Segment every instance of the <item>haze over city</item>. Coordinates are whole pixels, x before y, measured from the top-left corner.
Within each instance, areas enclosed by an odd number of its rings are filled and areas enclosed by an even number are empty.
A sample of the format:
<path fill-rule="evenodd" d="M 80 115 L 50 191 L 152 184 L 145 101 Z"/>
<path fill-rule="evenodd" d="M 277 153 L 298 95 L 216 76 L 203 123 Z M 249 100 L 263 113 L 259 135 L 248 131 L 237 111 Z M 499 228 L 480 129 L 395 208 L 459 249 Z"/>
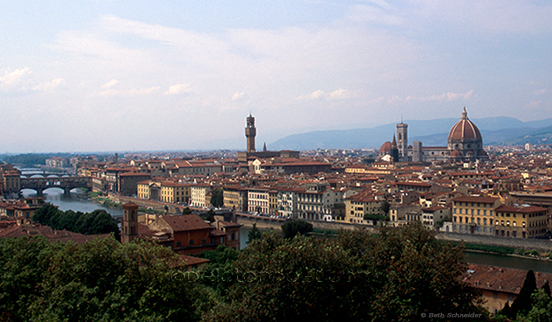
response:
<path fill-rule="evenodd" d="M 3 152 L 48 152 L 200 149 L 243 149 L 244 117 L 250 113 L 254 115 L 259 129 L 257 141 L 269 143 L 286 135 L 316 130 L 360 128 L 399 121 L 459 117 L 462 106 L 466 106 L 472 118 L 507 116 L 526 121 L 548 118 L 552 109 L 550 45 L 552 26 L 552 4 L 544 1 L 480 1 L 476 4 L 463 1 L 267 1 L 260 2 L 230 1 L 141 2 L 110 0 L 83 1 L 4 2 L 0 15 L 2 50 L 0 54 L 0 99 Z"/>

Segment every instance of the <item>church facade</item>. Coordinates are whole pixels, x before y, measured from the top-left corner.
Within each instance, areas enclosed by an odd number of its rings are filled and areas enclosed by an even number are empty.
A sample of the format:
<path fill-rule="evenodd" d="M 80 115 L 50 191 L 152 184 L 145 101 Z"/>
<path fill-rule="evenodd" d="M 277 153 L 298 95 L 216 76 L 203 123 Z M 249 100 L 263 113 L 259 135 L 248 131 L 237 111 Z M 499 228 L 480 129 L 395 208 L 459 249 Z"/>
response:
<path fill-rule="evenodd" d="M 482 136 L 476 125 L 468 118 L 466 109 L 464 107 L 461 118 L 451 129 L 449 133 L 447 146 L 424 147 L 421 141 L 414 141 L 412 145 L 408 145 L 407 125 L 402 122 L 397 125 L 397 132 L 396 136 L 398 140 L 393 135 L 393 142 L 386 141 L 380 148 L 380 158 L 396 162 L 431 162 L 435 161 L 454 162 L 471 162 L 487 160 L 488 156 L 483 147 Z"/>

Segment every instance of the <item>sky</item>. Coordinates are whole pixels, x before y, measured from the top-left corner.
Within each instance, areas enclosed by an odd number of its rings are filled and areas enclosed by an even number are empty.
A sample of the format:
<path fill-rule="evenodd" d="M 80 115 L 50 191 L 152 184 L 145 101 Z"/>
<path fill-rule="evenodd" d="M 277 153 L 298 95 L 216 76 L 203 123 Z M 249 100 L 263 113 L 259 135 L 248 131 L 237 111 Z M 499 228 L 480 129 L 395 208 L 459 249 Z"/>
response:
<path fill-rule="evenodd" d="M 485 0 L 339 1 L 312 0 L 246 1 L 240 0 L 134 1 L 112 0 L 34 0 L 3 1 L 0 13 L 0 153 L 191 150 L 198 149 L 245 149 L 245 118 L 251 113 L 257 120 L 257 148 L 291 134 L 311 131 L 360 128 L 408 120 L 418 120 L 460 117 L 464 105 L 472 119 L 496 116 L 507 116 L 529 121 L 552 117 L 552 1 Z"/>

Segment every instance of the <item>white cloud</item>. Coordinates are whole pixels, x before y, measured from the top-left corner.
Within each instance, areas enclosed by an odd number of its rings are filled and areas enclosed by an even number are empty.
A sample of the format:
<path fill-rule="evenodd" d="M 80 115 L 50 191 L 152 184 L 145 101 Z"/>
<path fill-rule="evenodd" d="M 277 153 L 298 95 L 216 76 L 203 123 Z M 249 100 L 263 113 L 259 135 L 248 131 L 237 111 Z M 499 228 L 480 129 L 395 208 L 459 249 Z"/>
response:
<path fill-rule="evenodd" d="M 465 93 L 457 93 L 451 92 L 436 94 L 429 96 L 408 96 L 405 98 L 398 96 L 394 96 L 387 100 L 388 103 L 406 102 L 410 101 L 429 102 L 446 102 L 444 101 L 450 102 L 460 100 L 466 100 L 472 97 L 474 92 L 475 91 L 471 90 Z"/>
<path fill-rule="evenodd" d="M 339 89 L 329 93 L 325 92 L 322 90 L 318 90 L 310 94 L 298 97 L 299 100 L 328 100 L 345 99 L 354 97 L 354 93 L 344 89 Z"/>
<path fill-rule="evenodd" d="M 538 100 L 540 101 L 534 100 L 530 100 L 529 103 L 525 104 L 524 107 L 524 108 L 531 109 L 537 109 L 541 107 L 542 103 L 542 101 Z"/>
<path fill-rule="evenodd" d="M 57 88 L 61 86 L 64 86 L 66 83 L 65 79 L 61 78 L 57 78 L 49 82 L 42 83 L 32 88 L 35 90 L 46 92 L 50 92 Z"/>
<path fill-rule="evenodd" d="M 131 97 L 151 95 L 159 93 L 160 89 L 160 86 L 153 86 L 155 87 L 143 88 L 134 88 L 127 90 L 121 90 L 109 88 L 104 90 L 94 92 L 91 96 L 108 97 Z"/>
<path fill-rule="evenodd" d="M 243 99 L 245 96 L 245 92 L 237 92 L 235 93 L 234 93 L 231 99 L 231 100 L 235 100 L 234 101 Z"/>
<path fill-rule="evenodd" d="M 176 85 L 171 85 L 167 91 L 166 90 L 165 95 L 180 95 L 191 91 L 190 85 L 188 84 L 174 84 Z"/>
<path fill-rule="evenodd" d="M 534 89 L 533 94 L 539 96 L 537 95 L 542 95 L 547 93 L 550 91 L 546 88 L 543 88 L 539 90 L 535 90 Z"/>
<path fill-rule="evenodd" d="M 111 88 L 121 83 L 118 80 L 114 79 L 112 79 L 112 80 L 103 85 L 102 84 L 102 88 L 106 89 Z"/>
<path fill-rule="evenodd" d="M 4 74 L 0 79 L 0 88 L 13 88 L 18 86 L 22 86 L 28 75 L 33 74 L 29 67 L 24 67 L 26 68 L 18 69 L 10 72 L 6 70 Z"/>

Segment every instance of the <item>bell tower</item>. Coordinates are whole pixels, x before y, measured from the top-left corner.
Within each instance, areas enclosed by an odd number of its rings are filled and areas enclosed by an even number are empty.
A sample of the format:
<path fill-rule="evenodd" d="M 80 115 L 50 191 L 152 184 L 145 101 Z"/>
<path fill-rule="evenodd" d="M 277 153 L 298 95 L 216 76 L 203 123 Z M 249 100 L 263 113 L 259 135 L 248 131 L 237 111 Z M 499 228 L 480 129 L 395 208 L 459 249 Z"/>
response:
<path fill-rule="evenodd" d="M 137 231 L 138 225 L 137 217 L 138 213 L 138 205 L 131 202 L 127 202 L 129 203 L 123 204 L 123 219 L 121 227 L 122 229 L 121 242 L 125 243 L 132 242 L 136 237 L 138 233 Z"/>
<path fill-rule="evenodd" d="M 254 152 L 256 151 L 255 146 L 255 139 L 256 133 L 255 122 L 255 118 L 251 116 L 251 113 L 246 119 L 246 124 L 245 133 L 247 140 L 247 144 L 246 151 L 249 152 Z"/>
<path fill-rule="evenodd" d="M 407 132 L 408 125 L 402 122 L 402 119 L 400 123 L 396 125 L 397 131 L 397 146 L 398 150 L 399 160 L 404 162 L 408 160 L 408 130 Z"/>

